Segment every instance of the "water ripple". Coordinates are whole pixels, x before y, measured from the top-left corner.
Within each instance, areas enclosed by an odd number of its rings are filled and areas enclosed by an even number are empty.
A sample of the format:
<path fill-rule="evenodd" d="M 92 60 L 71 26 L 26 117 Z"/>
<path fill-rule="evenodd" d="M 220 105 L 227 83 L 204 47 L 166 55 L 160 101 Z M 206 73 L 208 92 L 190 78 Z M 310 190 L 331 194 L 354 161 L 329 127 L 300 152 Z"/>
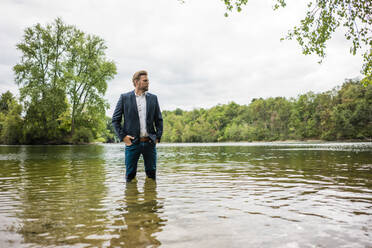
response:
<path fill-rule="evenodd" d="M 51 246 L 82 247 L 88 246 L 101 247 L 155 247 L 160 246 L 187 247 L 368 247 L 372 242 L 371 232 L 372 228 L 372 143 L 322 143 L 318 144 L 298 143 L 219 143 L 215 144 L 164 144 L 158 146 L 158 181 L 146 180 L 141 158 L 136 181 L 126 185 L 124 178 L 124 149 L 122 145 L 64 146 L 0 146 L 0 237 L 0 246 L 29 247 Z"/>

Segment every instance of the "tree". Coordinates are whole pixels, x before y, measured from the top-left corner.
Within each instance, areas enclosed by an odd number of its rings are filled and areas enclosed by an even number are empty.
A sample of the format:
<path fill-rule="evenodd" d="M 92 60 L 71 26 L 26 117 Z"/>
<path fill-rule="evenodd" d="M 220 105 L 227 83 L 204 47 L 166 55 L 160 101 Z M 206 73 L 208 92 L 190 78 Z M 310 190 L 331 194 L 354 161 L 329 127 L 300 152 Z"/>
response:
<path fill-rule="evenodd" d="M 112 123 L 112 118 L 107 116 L 106 115 L 105 121 L 106 119 L 106 129 L 104 133 L 103 134 L 103 138 L 104 138 L 103 142 L 111 143 L 115 143 L 114 142 L 119 139 L 116 137 Z"/>
<path fill-rule="evenodd" d="M 347 40 L 352 40 L 350 51 L 354 56 L 360 48 L 363 50 L 364 65 L 361 72 L 366 76 L 363 80 L 363 84 L 372 84 L 372 39 L 371 34 L 372 16 L 372 2 L 367 0 L 310 0 L 307 5 L 308 9 L 305 18 L 301 20 L 300 24 L 289 31 L 285 39 L 296 39 L 299 44 L 302 48 L 302 52 L 306 55 L 316 53 L 322 60 L 326 55 L 326 44 L 331 38 L 336 29 L 343 25 L 346 29 L 345 36 Z M 249 0 L 223 0 L 227 11 L 224 16 L 228 17 L 228 12 L 236 11 L 240 12 L 243 6 L 247 4 Z M 286 6 L 286 0 L 274 0 L 274 10 L 278 9 Z"/>
<path fill-rule="evenodd" d="M 61 61 L 63 60 L 64 52 L 70 43 L 73 30 L 72 26 L 65 26 L 59 18 L 53 24 L 43 27 L 39 24 L 25 30 L 23 41 L 17 45 L 17 49 L 21 51 L 22 55 L 20 63 L 14 66 L 15 76 L 16 83 L 21 86 L 20 91 L 20 100 L 24 103 L 26 112 L 25 125 L 27 135 L 30 140 L 46 141 L 48 139 L 56 139 L 60 138 L 58 134 L 58 124 L 56 121 L 63 112 L 67 110 L 67 105 L 65 91 L 65 86 L 62 79 L 63 75 L 63 69 Z"/>
<path fill-rule="evenodd" d="M 8 91 L 0 95 L 0 143 L 7 144 L 17 144 L 21 143 L 22 135 L 22 129 L 23 121 L 21 115 L 22 107 L 17 101 L 11 92 Z"/>
<path fill-rule="evenodd" d="M 90 35 L 86 35 L 80 31 L 76 31 L 76 36 L 73 43 L 67 49 L 67 60 L 65 61 L 66 71 L 67 94 L 72 108 L 71 121 L 71 131 L 72 135 L 74 132 L 76 121 L 82 121 L 84 115 L 88 109 L 101 109 L 106 107 L 106 102 L 102 100 L 107 88 L 107 81 L 113 78 L 116 73 L 116 67 L 114 63 L 106 60 L 104 51 L 107 49 L 102 39 L 96 36 Z M 88 104 L 90 108 L 86 108 Z"/>
<path fill-rule="evenodd" d="M 14 96 L 13 95 L 10 91 L 6 91 L 5 93 L 1 94 L 0 99 L 0 112 L 4 113 L 8 113 L 10 106 L 11 102 L 14 100 Z"/>
<path fill-rule="evenodd" d="M 367 87 L 362 87 L 360 82 L 351 80 L 348 80 L 343 84 L 336 97 L 338 104 L 334 106 L 331 117 L 333 122 L 333 132 L 337 139 L 348 139 L 352 138 L 365 139 L 371 139 L 372 133 L 372 85 L 368 85 Z"/>
<path fill-rule="evenodd" d="M 44 27 L 40 24 L 27 28 L 22 41 L 16 46 L 22 53 L 21 61 L 14 66 L 16 84 L 21 85 L 20 92 L 21 100 L 24 104 L 26 113 L 25 120 L 26 140 L 30 143 L 42 143 L 59 142 L 66 139 L 66 134 L 73 135 L 76 125 L 82 127 L 89 128 L 93 126 L 90 122 L 94 119 L 99 122 L 93 127 L 97 130 L 91 130 L 93 136 L 97 138 L 99 132 L 105 130 L 105 109 L 109 106 L 103 98 L 107 88 L 107 81 L 113 78 L 116 73 L 115 64 L 105 58 L 105 51 L 106 47 L 103 40 L 96 36 L 86 34 L 72 25 L 67 25 L 58 17 L 54 22 Z"/>

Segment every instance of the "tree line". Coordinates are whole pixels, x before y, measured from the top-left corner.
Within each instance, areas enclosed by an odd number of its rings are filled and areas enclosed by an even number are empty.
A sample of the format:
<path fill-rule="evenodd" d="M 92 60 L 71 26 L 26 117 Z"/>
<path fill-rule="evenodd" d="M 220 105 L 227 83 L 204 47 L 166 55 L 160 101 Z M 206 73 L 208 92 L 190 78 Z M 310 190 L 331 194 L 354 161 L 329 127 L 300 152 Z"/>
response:
<path fill-rule="evenodd" d="M 320 93 L 309 92 L 294 98 L 277 97 L 253 99 L 249 105 L 239 105 L 233 102 L 223 105 L 218 105 L 209 109 L 195 109 L 191 111 L 186 111 L 179 109 L 172 111 L 163 111 L 164 125 L 164 135 L 161 141 L 168 142 L 212 142 L 235 141 L 266 141 L 289 140 L 307 140 L 311 139 L 328 140 L 372 140 L 372 84 L 365 86 L 359 80 L 347 80 L 342 86 L 326 92 Z"/>
<path fill-rule="evenodd" d="M 360 80 L 347 80 L 343 85 L 322 93 L 308 92 L 295 98 L 275 97 L 253 99 L 249 105 L 240 105 L 233 102 L 227 104 L 215 106 L 209 109 L 195 109 L 191 111 L 186 111 L 179 108 L 173 111 L 162 110 L 164 122 L 164 134 L 162 138 L 162 142 L 214 142 L 237 141 L 267 141 L 290 140 L 307 140 L 311 139 L 326 140 L 372 140 L 372 85 L 364 86 Z M 26 115 L 22 116 L 23 105 L 8 91 L 0 95 L 0 144 L 45 144 L 45 142 L 36 142 L 32 139 L 36 134 L 29 134 L 30 130 L 42 130 L 43 126 L 31 127 L 27 126 L 32 124 Z M 43 139 L 55 144 L 68 143 L 88 143 L 93 141 L 113 143 L 117 141 L 111 123 L 111 117 L 99 115 L 94 122 L 88 122 L 78 127 L 73 136 L 47 136 Z M 66 134 L 71 134 L 71 117 L 68 115 L 54 121 L 59 128 L 55 132 L 60 131 L 59 135 Z M 41 122 L 44 118 L 33 117 L 35 121 Z M 44 135 L 54 134 L 52 131 Z"/>

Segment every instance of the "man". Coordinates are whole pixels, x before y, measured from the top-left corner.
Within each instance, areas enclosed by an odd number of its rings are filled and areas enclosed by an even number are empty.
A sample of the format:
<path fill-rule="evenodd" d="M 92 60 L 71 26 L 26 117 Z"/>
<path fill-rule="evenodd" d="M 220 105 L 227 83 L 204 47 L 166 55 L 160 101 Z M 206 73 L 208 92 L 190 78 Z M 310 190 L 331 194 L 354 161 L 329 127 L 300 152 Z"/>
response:
<path fill-rule="evenodd" d="M 125 145 L 126 182 L 130 182 L 136 176 L 138 159 L 142 153 L 143 156 L 146 174 L 148 178 L 156 179 L 156 144 L 160 141 L 163 130 L 163 121 L 158 101 L 157 96 L 147 92 L 149 84 L 148 75 L 146 71 L 142 70 L 135 73 L 132 79 L 135 90 L 122 94 L 119 99 L 112 117 L 112 123 L 116 134 L 120 141 L 124 141 Z M 125 122 L 121 125 L 122 116 Z"/>

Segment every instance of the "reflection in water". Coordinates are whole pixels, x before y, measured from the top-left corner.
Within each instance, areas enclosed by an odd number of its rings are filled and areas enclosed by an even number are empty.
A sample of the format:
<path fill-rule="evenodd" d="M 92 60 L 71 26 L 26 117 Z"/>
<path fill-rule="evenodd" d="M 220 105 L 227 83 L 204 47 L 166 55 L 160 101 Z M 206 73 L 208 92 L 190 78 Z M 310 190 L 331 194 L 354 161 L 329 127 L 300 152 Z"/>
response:
<path fill-rule="evenodd" d="M 155 247 L 160 246 L 161 243 L 154 234 L 160 232 L 165 224 L 165 219 L 159 217 L 159 213 L 163 207 L 158 201 L 157 196 L 156 183 L 153 179 L 146 178 L 143 188 L 143 194 L 138 189 L 138 183 L 136 179 L 131 182 L 126 184 L 125 195 L 125 202 L 124 213 L 121 213 L 125 227 L 119 230 L 118 237 L 111 239 L 111 245 L 115 246 L 120 245 L 125 245 L 125 247 Z"/>
<path fill-rule="evenodd" d="M 66 244 L 80 242 L 89 243 L 98 245 L 103 242 L 100 240 L 86 238 L 91 234 L 100 235 L 104 230 L 104 225 L 107 220 L 105 209 L 102 209 L 101 202 L 106 195 L 104 162 L 101 158 L 103 151 L 103 147 L 98 146 L 86 147 L 66 146 L 68 147 L 41 147 L 42 151 L 36 153 L 34 149 L 28 151 L 27 157 L 29 162 L 25 164 L 25 171 L 26 175 L 36 175 L 28 177 L 25 183 L 25 188 L 22 206 L 24 207 L 23 212 L 20 213 L 20 218 L 24 220 L 20 231 L 24 236 L 26 242 L 45 244 Z M 54 156 L 53 160 L 47 159 L 40 161 L 40 157 L 46 159 L 51 152 Z"/>
<path fill-rule="evenodd" d="M 34 243 L 42 245 L 65 244 L 80 242 L 99 244 L 102 240 L 85 239 L 92 231 L 96 234 L 104 231 L 104 224 L 107 220 L 106 211 L 102 210 L 101 202 L 106 194 L 104 165 L 101 157 L 104 147 L 96 146 L 86 146 L 82 147 L 72 146 L 35 146 L 20 150 L 19 155 L 22 159 L 19 166 L 21 173 L 17 173 L 21 181 L 14 185 L 18 192 L 17 212 L 10 213 L 16 216 L 20 221 L 13 229 L 22 235 L 25 243 Z"/>

